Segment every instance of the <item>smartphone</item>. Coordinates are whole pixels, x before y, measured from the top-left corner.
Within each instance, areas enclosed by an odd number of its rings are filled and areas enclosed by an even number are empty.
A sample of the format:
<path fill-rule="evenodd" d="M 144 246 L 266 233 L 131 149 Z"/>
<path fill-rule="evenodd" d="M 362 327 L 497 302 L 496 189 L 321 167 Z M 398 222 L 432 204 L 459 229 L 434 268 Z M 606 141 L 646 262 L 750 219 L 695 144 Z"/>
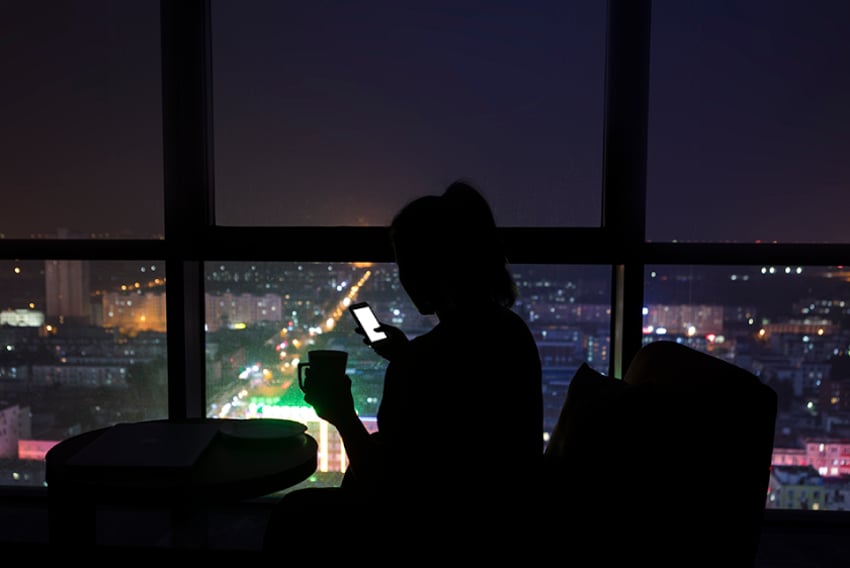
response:
<path fill-rule="evenodd" d="M 355 319 L 359 327 L 363 329 L 370 344 L 387 338 L 387 333 L 374 330 L 381 325 L 370 305 L 366 302 L 358 302 L 349 306 L 349 310 Z"/>

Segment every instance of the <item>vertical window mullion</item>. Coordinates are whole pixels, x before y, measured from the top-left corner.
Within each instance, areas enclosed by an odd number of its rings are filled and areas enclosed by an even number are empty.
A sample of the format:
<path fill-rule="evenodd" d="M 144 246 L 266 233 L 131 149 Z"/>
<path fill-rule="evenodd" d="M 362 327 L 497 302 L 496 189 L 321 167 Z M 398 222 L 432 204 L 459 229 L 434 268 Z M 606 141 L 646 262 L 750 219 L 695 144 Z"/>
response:
<path fill-rule="evenodd" d="M 209 2 L 205 0 L 173 2 L 165 0 L 160 2 L 162 43 L 165 220 L 167 293 L 169 403 L 169 416 L 174 419 L 205 416 L 205 398 L 203 272 L 204 244 L 214 222 L 213 215 L 211 117 Z"/>
<path fill-rule="evenodd" d="M 644 270 L 643 247 L 645 239 L 647 128 L 649 73 L 650 22 L 651 0 L 610 0 L 608 5 L 603 164 L 603 227 L 614 236 L 621 260 L 612 267 L 612 316 L 610 374 L 619 378 L 642 343 L 643 274 Z"/>

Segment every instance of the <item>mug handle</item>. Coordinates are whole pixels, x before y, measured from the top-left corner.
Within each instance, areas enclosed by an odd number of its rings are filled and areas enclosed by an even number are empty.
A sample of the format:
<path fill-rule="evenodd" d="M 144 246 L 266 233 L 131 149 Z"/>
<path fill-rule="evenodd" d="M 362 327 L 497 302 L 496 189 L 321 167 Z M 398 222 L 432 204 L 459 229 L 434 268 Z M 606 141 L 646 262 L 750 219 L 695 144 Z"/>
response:
<path fill-rule="evenodd" d="M 304 381 L 302 375 L 302 368 L 305 369 L 310 366 L 310 362 L 299 362 L 297 366 L 297 370 L 298 380 L 299 386 L 302 391 L 306 392 L 304 388 Z"/>

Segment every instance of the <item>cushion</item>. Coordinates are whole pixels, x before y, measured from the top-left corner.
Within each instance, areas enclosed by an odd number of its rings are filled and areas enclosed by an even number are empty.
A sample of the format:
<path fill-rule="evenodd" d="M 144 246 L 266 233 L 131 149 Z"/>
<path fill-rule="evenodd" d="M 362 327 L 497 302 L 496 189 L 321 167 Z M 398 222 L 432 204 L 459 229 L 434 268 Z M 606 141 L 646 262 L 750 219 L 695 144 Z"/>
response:
<path fill-rule="evenodd" d="M 561 460 L 569 458 L 569 453 L 578 451 L 578 446 L 590 442 L 600 434 L 599 429 L 610 430 L 606 423 L 617 395 L 629 387 L 621 380 L 607 376 L 595 370 L 586 363 L 582 363 L 572 378 L 558 419 L 554 427 L 544 453 L 544 461 L 554 466 Z"/>

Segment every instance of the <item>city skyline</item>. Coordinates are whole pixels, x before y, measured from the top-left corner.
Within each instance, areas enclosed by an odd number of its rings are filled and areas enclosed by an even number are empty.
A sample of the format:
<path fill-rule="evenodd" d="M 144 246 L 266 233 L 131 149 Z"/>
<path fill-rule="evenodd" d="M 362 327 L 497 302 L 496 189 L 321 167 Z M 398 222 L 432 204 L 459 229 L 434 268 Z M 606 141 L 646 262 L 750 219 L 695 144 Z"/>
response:
<path fill-rule="evenodd" d="M 776 459 L 787 465 L 812 462 L 811 451 L 804 453 L 785 430 L 823 440 L 831 430 L 816 430 L 807 420 L 803 401 L 829 405 L 829 392 L 821 392 L 821 381 L 828 378 L 833 352 L 845 350 L 849 329 L 836 325 L 817 324 L 826 318 L 831 305 L 839 311 L 831 315 L 837 322 L 847 318 L 848 306 L 831 304 L 833 296 L 810 291 L 813 298 L 810 322 L 805 322 L 797 304 L 786 305 L 786 317 L 769 322 L 746 322 L 740 305 L 713 306 L 696 304 L 650 306 L 671 330 L 664 338 L 684 341 L 724 357 L 734 355 L 734 362 L 759 374 L 780 392 L 781 411 L 777 429 Z M 604 373 L 610 312 L 593 310 L 593 306 L 566 302 L 562 292 L 575 292 L 578 280 L 556 280 L 546 276 L 544 265 L 528 273 L 540 288 L 528 288 L 529 282 L 519 280 L 529 295 L 516 310 L 528 320 L 537 338 L 544 370 L 544 389 L 548 429 L 557 416 L 570 378 L 580 363 L 588 361 Z M 91 403 L 102 407 L 106 395 L 113 411 L 127 412 L 126 402 L 113 398 L 131 383 L 139 387 L 139 378 L 125 368 L 124 358 L 142 364 L 159 353 L 159 364 L 164 366 L 164 339 L 156 340 L 154 335 L 128 335 L 124 341 L 108 347 L 119 335 L 75 331 L 72 324 L 65 332 L 42 338 L 52 349 L 62 348 L 63 365 L 41 359 L 32 361 L 32 378 L 22 375 L 9 384 L 8 367 L 2 367 L 7 385 L 26 383 L 30 389 L 49 381 L 72 381 L 71 385 L 101 382 L 115 392 L 88 389 L 89 395 L 77 395 L 76 406 L 98 393 Z M 266 355 L 257 359 L 258 353 L 271 350 L 266 338 L 276 330 L 275 322 L 264 322 L 246 320 L 245 330 L 256 328 L 257 333 L 240 332 L 257 343 L 234 361 L 230 351 L 218 351 L 237 336 L 207 335 L 221 361 L 208 370 L 219 369 L 207 377 L 210 412 L 223 413 L 222 417 L 241 416 L 240 412 L 251 412 L 243 417 L 277 416 L 276 412 L 304 412 L 297 403 L 287 410 L 296 399 L 262 384 L 252 395 L 236 377 L 236 373 L 259 361 L 270 362 Z M 287 299 L 288 310 L 303 315 L 288 324 L 279 320 L 277 326 L 308 333 L 314 322 L 326 321 L 334 305 L 350 292 L 340 284 L 365 271 L 373 272 L 380 290 L 393 277 L 380 274 L 380 267 L 360 265 L 355 271 L 346 263 L 335 263 L 338 273 L 328 273 L 327 263 L 319 263 L 311 277 L 297 269 L 290 274 L 303 273 L 305 292 Z M 349 320 L 337 330 L 316 336 L 316 344 L 344 348 L 352 354 L 355 393 L 372 412 L 380 394 L 381 368 L 368 362 L 375 354 L 358 351 L 364 349 Z M 401 289 L 386 288 L 380 295 L 370 288 L 359 291 L 373 299 L 385 319 L 405 300 Z M 726 337 L 708 338 L 703 331 L 690 336 L 677 321 L 697 324 L 700 317 L 710 325 L 725 326 Z M 231 282 L 228 288 L 245 281 L 243 269 L 251 268 L 251 263 L 236 263 L 231 272 L 224 264 L 212 272 Z M 839 418 L 847 413 L 843 406 L 830 412 L 832 438 L 847 430 Z M 277 282 L 280 278 L 271 267 L 296 268 L 293 263 L 271 263 L 266 267 L 256 267 L 256 273 Z M 848 389 L 850 375 L 832 375 L 829 389 Z M 152 405 L 164 383 L 153 382 L 147 395 Z M 21 345 L 34 346 L 35 335 L 24 333 Z M 38 439 L 27 444 L 27 451 L 38 454 Z M 791 271 L 777 276 L 790 279 L 803 277 Z M 79 407 L 74 414 L 79 420 L 90 412 Z M 37 414 L 43 412 L 44 403 L 33 399 Z M 286 384 L 285 376 L 275 378 L 275 385 Z M 769 332 L 759 340 L 756 330 L 765 329 Z M 5 328 L 7 342 L 16 331 Z M 153 376 L 162 382 L 164 367 Z M 410 330 L 409 320 L 395 322 Z M 602 350 L 592 353 L 587 349 L 593 344 Z M 671 278 L 671 282 L 688 285 L 683 279 Z M 252 282 L 250 288 L 262 288 L 262 283 Z M 237 394 L 242 403 L 229 403 Z M 814 274 L 814 281 L 824 281 L 823 276 Z M 547 316 L 537 320 L 535 312 Z M 290 280 L 289 290 L 297 289 Z M 813 339 L 801 342 L 808 335 Z"/>

